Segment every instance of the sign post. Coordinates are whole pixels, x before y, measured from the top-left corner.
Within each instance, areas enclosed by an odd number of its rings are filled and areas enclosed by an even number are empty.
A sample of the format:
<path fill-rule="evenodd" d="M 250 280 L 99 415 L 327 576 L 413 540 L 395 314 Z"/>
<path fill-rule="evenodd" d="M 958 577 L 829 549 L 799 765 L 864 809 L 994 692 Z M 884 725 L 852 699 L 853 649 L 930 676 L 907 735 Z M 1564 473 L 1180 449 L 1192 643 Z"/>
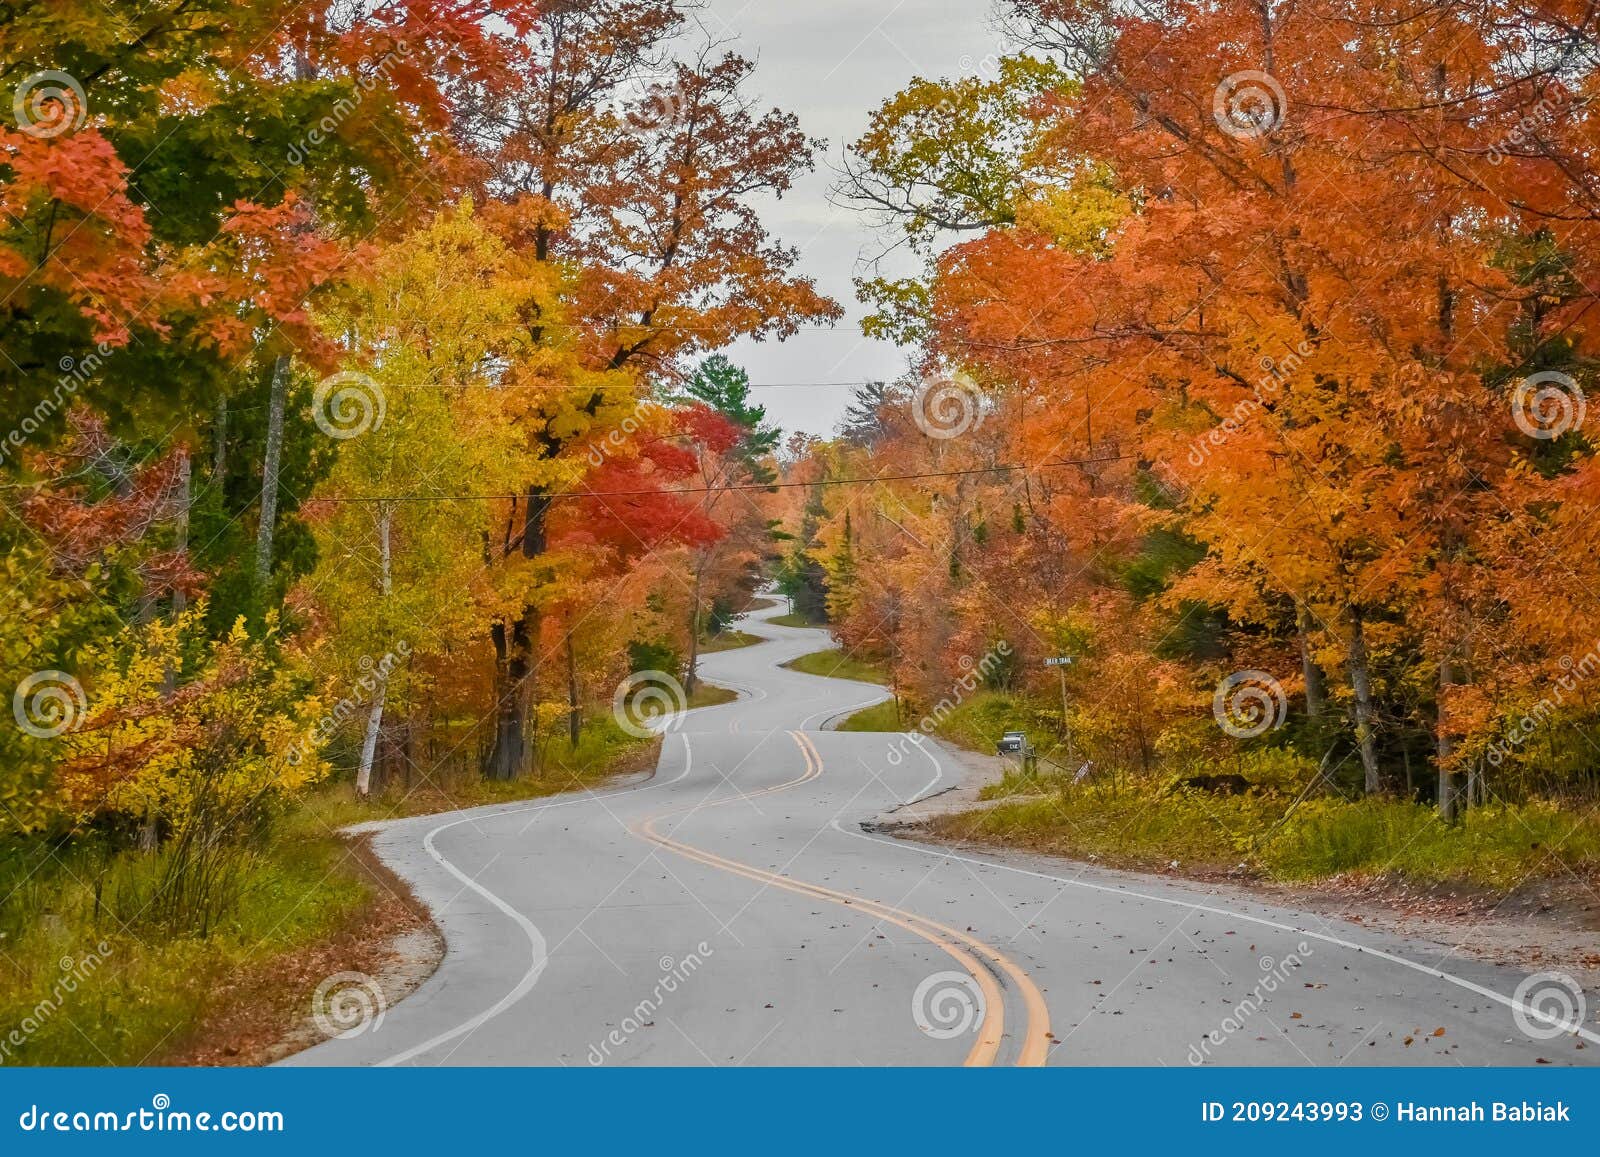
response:
<path fill-rule="evenodd" d="M 1065 676 L 1066 668 L 1074 663 L 1074 656 L 1057 656 L 1044 659 L 1045 667 L 1056 667 L 1059 676 L 1062 716 L 1063 737 L 1066 745 L 1068 765 L 1075 763 L 1071 730 L 1068 712 L 1068 700 Z"/>

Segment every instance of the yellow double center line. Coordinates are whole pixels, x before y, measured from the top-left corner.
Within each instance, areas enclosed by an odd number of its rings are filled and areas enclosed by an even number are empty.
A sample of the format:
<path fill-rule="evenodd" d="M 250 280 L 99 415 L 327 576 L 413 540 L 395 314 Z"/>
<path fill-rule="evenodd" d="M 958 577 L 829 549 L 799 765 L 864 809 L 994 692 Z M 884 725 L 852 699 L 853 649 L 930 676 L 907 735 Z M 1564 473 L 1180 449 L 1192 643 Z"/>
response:
<path fill-rule="evenodd" d="M 796 894 L 854 908 L 907 931 L 939 947 L 972 975 L 984 997 L 984 1015 L 976 1040 L 964 1062 L 972 1067 L 995 1064 L 1004 1034 L 1005 1000 L 996 975 L 1004 975 L 1020 993 L 1027 1019 L 1018 1065 L 1035 1066 L 1044 1064 L 1049 1048 L 1049 1017 L 1043 996 L 1025 972 L 996 948 L 954 928 L 913 913 L 860 896 L 793 879 L 708 852 L 659 834 L 654 827 L 659 821 L 681 813 L 771 794 L 816 779 L 822 774 L 823 760 L 809 739 L 798 731 L 789 732 L 804 757 L 806 770 L 795 779 L 762 790 L 705 804 L 691 804 L 668 810 L 629 826 L 632 833 L 693 861 Z"/>

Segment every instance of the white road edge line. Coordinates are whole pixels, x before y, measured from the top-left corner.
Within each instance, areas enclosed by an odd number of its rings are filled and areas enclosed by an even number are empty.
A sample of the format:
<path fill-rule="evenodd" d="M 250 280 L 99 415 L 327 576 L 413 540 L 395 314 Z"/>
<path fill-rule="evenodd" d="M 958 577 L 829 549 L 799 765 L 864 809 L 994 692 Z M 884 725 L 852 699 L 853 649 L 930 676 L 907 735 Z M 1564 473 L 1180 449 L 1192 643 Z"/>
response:
<path fill-rule="evenodd" d="M 1000 861 L 964 856 L 953 852 L 924 847 L 914 842 L 878 836 L 844 827 L 836 817 L 831 825 L 843 834 L 900 848 L 904 850 L 972 865 L 999 869 L 1036 878 L 1117 896 L 1138 899 L 1244 921 L 1276 930 L 1311 938 L 1345 949 L 1374 956 L 1446 982 L 1503 1005 L 1551 1027 L 1568 1027 L 1565 1021 L 1517 999 L 1443 970 L 1373 947 L 1346 940 L 1339 937 L 1220 907 L 1074 879 L 1014 866 Z M 1573 1033 L 1590 1042 L 1600 1044 L 1600 1033 L 1578 1026 Z"/>
<path fill-rule="evenodd" d="M 912 740 L 913 745 L 927 757 L 933 765 L 935 770 L 934 778 L 917 793 L 905 806 L 911 806 L 929 796 L 930 790 L 940 784 L 944 777 L 944 767 L 940 760 L 927 751 L 925 744 L 926 736 L 916 732 L 906 732 L 905 735 Z"/>
<path fill-rule="evenodd" d="M 679 782 L 692 771 L 692 759 L 687 734 L 680 734 L 684 741 L 685 763 L 683 771 L 672 779 L 606 793 L 586 795 L 582 798 L 508 808 L 491 816 L 479 815 L 464 817 L 439 825 L 424 837 L 423 844 L 430 857 L 464 885 L 479 894 L 516 923 L 528 937 L 531 947 L 529 968 L 515 987 L 491 1007 L 452 1029 L 377 1063 L 377 1067 L 390 1067 L 404 1063 L 488 1022 L 522 998 L 534 987 L 548 962 L 546 942 L 535 924 L 509 904 L 462 871 L 441 854 L 434 843 L 435 837 L 446 830 L 464 823 L 533 811 L 541 811 L 621 795 L 630 795 Z"/>

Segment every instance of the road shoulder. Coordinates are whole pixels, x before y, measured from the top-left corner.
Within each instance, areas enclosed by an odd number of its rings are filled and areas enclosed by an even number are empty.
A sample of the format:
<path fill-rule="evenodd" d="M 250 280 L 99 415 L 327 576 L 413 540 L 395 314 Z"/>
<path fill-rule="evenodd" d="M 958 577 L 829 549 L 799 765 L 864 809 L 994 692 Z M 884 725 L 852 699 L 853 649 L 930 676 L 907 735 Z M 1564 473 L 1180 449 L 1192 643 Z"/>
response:
<path fill-rule="evenodd" d="M 864 831 L 949 849 L 1013 867 L 1074 877 L 1090 871 L 1100 880 L 1134 889 L 1181 882 L 1186 888 L 1197 888 L 1223 906 L 1262 904 L 1303 916 L 1309 924 L 1335 919 L 1380 936 L 1426 943 L 1442 958 L 1457 956 L 1527 971 L 1558 969 L 1569 973 L 1587 988 L 1600 988 L 1600 878 L 1541 881 L 1502 897 L 1466 888 L 1425 888 L 1394 879 L 1333 879 L 1312 884 L 1288 884 L 1210 868 L 1176 863 L 1157 873 L 1130 865 L 1051 854 L 984 834 L 960 822 L 1002 801 L 980 801 L 980 790 L 1001 780 L 1006 761 L 922 738 L 925 749 L 941 758 L 941 766 L 957 776 L 928 794 L 861 822 Z M 887 735 L 892 743 L 905 737 Z"/>

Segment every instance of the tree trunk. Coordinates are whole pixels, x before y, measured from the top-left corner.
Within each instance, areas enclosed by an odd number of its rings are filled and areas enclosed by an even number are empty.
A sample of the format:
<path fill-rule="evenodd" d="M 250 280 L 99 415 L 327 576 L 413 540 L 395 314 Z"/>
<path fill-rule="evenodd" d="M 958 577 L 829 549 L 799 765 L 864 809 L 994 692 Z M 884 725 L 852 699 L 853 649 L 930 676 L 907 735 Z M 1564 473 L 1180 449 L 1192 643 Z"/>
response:
<path fill-rule="evenodd" d="M 191 501 L 191 460 L 187 447 L 180 447 L 176 483 L 176 493 L 173 505 L 174 537 L 174 552 L 187 564 L 188 556 L 189 516 Z M 187 597 L 181 586 L 175 586 L 171 596 L 171 608 L 175 617 L 181 615 L 187 608 Z M 170 664 L 163 674 L 163 693 L 169 697 L 175 693 L 177 672 Z"/>
<path fill-rule="evenodd" d="M 160 829 L 159 814 L 154 802 L 148 802 L 137 833 L 136 846 L 140 852 L 153 853 L 158 850 L 160 842 Z M 154 617 L 154 600 L 148 582 L 141 582 L 137 613 L 139 623 L 149 623 Z M 163 694 L 170 697 L 176 690 L 176 673 L 169 668 L 163 675 Z M 119 495 L 131 492 L 124 474 L 118 473 L 113 479 L 113 485 Z M 185 518 L 179 529 L 186 539 L 186 519 L 187 503 L 185 494 L 184 506 Z"/>
<path fill-rule="evenodd" d="M 567 687 L 569 708 L 568 717 L 569 740 L 571 747 L 575 749 L 579 743 L 581 727 L 581 712 L 574 637 L 569 629 L 566 638 Z"/>
<path fill-rule="evenodd" d="M 1440 663 L 1438 680 L 1439 710 L 1439 732 L 1436 745 L 1438 768 L 1437 807 L 1439 816 L 1444 822 L 1452 824 L 1459 820 L 1462 807 L 1459 776 L 1447 766 L 1454 749 L 1454 739 L 1445 732 L 1443 702 L 1448 690 L 1455 683 L 1452 662 L 1447 658 Z"/>
<path fill-rule="evenodd" d="M 1309 608 L 1303 603 L 1297 607 L 1297 632 L 1301 656 L 1306 698 L 1307 718 L 1315 719 L 1321 716 L 1325 703 L 1325 681 L 1323 673 L 1312 656 L 1310 644 L 1310 635 L 1314 625 Z"/>
<path fill-rule="evenodd" d="M 385 502 L 379 504 L 378 515 L 378 525 L 380 560 L 380 595 L 386 600 L 392 593 L 392 567 L 391 532 L 393 511 L 392 504 Z"/>
<path fill-rule="evenodd" d="M 371 776 L 387 692 L 387 679 L 383 679 L 374 695 L 366 727 L 355 787 L 358 798 L 366 799 L 370 792 Z"/>
<path fill-rule="evenodd" d="M 380 683 L 373 696 L 365 733 L 355 787 L 357 796 L 364 799 L 370 794 L 371 776 L 387 693 L 388 669 L 379 669 Z M 379 505 L 380 596 L 386 600 L 392 591 L 391 562 L 391 530 L 392 510 L 387 503 Z"/>
<path fill-rule="evenodd" d="M 179 448 L 178 468 L 176 482 L 176 492 L 173 510 L 174 532 L 174 552 L 188 564 L 190 510 L 192 499 L 192 463 L 187 446 Z M 186 594 L 180 585 L 172 591 L 172 608 L 175 614 L 180 614 L 188 607 Z"/>
<path fill-rule="evenodd" d="M 1463 802 L 1461 798 L 1459 776 L 1441 766 L 1439 773 L 1438 788 L 1438 814 L 1445 823 L 1454 824 L 1460 820 L 1463 809 Z M 1453 745 L 1448 739 L 1441 739 L 1439 745 L 1441 759 L 1448 754 Z"/>
<path fill-rule="evenodd" d="M 273 541 L 277 508 L 284 419 L 290 362 L 289 355 L 280 355 L 275 361 L 269 395 L 268 420 L 262 470 L 262 487 L 256 551 L 256 577 L 258 585 L 264 588 L 270 579 L 273 559 Z"/>
<path fill-rule="evenodd" d="M 211 477 L 213 485 L 219 485 L 225 474 L 227 463 L 228 401 L 226 395 L 219 391 L 214 411 L 212 434 L 212 458 Z"/>
<path fill-rule="evenodd" d="M 513 780 L 523 775 L 529 764 L 528 726 L 531 707 L 534 641 L 539 635 L 540 616 L 535 608 L 528 606 L 509 624 L 496 624 L 490 629 L 497 656 L 496 683 L 496 722 L 494 743 L 484 767 L 484 777 L 495 780 Z"/>
<path fill-rule="evenodd" d="M 1353 608 L 1348 613 L 1349 633 L 1348 645 L 1351 683 L 1354 696 L 1354 712 L 1357 742 L 1363 768 L 1365 792 L 1370 795 L 1381 791 L 1382 783 L 1377 758 L 1372 716 L 1370 670 L 1364 635 L 1364 627 L 1360 612 Z"/>
<path fill-rule="evenodd" d="M 416 763 L 416 737 L 419 730 L 418 717 L 414 714 L 405 719 L 403 726 L 403 735 L 400 747 L 401 759 L 401 770 L 404 787 L 409 791 L 412 785 L 412 769 Z"/>
<path fill-rule="evenodd" d="M 702 627 L 702 611 L 701 602 L 702 576 L 705 563 L 703 557 L 697 559 L 692 590 L 689 653 L 684 689 L 686 696 L 692 696 L 696 686 L 700 635 Z"/>
<path fill-rule="evenodd" d="M 153 805 L 149 805 L 137 833 L 136 846 L 139 851 L 145 853 L 153 853 L 159 848 L 159 821 Z"/>
<path fill-rule="evenodd" d="M 512 621 L 496 623 L 490 629 L 497 659 L 494 689 L 496 719 L 493 745 L 484 763 L 483 775 L 490 780 L 511 780 L 520 777 L 527 768 L 529 756 L 527 737 L 540 618 L 537 608 L 529 604 Z M 527 491 L 520 545 L 524 558 L 537 558 L 546 552 L 545 524 L 550 502 L 549 493 L 531 485 Z"/>

